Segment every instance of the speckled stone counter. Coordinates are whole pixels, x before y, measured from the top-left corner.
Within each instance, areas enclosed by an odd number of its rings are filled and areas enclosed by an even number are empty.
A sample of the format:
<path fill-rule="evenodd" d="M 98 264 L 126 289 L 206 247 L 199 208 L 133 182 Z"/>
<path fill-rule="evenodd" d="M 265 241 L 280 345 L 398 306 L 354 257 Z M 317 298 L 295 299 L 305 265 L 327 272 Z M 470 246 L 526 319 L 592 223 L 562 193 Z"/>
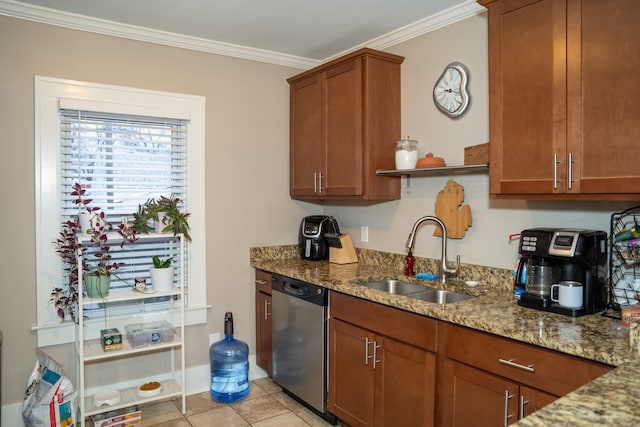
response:
<path fill-rule="evenodd" d="M 512 272 L 507 270 L 463 264 L 459 275 L 445 285 L 402 275 L 403 255 L 361 249 L 357 249 L 359 263 L 340 265 L 323 262 L 303 261 L 298 257 L 296 245 L 287 246 L 251 248 L 250 261 L 253 267 L 316 284 L 336 291 L 467 327 L 619 367 L 520 421 L 517 425 L 530 426 L 569 425 L 573 426 L 612 425 L 630 425 L 640 423 L 640 361 L 630 349 L 628 330 L 621 328 L 620 321 L 597 314 L 575 318 L 521 307 L 515 304 L 511 290 Z M 364 287 L 357 284 L 392 278 L 422 284 L 428 287 L 451 290 L 472 295 L 476 298 L 455 303 L 439 305 Z M 416 271 L 437 272 L 437 260 L 416 259 Z M 472 288 L 463 284 L 467 279 L 479 282 L 477 287 Z"/>

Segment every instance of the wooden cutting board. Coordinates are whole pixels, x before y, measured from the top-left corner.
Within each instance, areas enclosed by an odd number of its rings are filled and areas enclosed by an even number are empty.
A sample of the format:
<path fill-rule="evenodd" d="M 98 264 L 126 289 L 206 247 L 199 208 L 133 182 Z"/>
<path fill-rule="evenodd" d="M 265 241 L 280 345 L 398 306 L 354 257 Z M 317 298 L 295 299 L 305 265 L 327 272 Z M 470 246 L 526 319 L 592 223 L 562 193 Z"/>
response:
<path fill-rule="evenodd" d="M 442 220 L 446 227 L 448 238 L 459 239 L 463 238 L 467 230 L 472 224 L 472 220 L 471 209 L 469 205 L 463 205 L 464 199 L 464 187 L 450 179 L 446 184 L 443 190 L 438 193 L 435 204 L 435 215 Z M 436 227 L 433 236 L 442 236 L 440 227 Z"/>

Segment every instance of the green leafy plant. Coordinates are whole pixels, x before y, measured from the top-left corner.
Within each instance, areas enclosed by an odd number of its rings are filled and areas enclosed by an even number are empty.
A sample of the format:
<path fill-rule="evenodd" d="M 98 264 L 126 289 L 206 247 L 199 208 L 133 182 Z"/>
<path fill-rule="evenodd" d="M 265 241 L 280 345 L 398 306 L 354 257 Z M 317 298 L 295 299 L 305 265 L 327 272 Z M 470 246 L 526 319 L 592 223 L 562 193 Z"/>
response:
<path fill-rule="evenodd" d="M 181 212 L 179 208 L 183 201 L 177 197 L 172 197 L 160 196 L 160 199 L 150 198 L 143 204 L 138 204 L 138 210 L 133 215 L 133 227 L 140 233 L 148 234 L 153 230 L 153 226 L 149 224 L 152 220 L 162 225 L 162 232 L 173 232 L 174 236 L 182 233 L 187 241 L 191 242 L 190 229 L 188 221 L 190 213 Z"/>
<path fill-rule="evenodd" d="M 158 256 L 154 256 L 153 259 L 153 263 L 155 268 L 168 268 L 171 266 L 172 258 L 169 258 L 163 261 Z"/>
<path fill-rule="evenodd" d="M 92 199 L 84 198 L 86 191 L 80 183 L 74 183 L 71 194 L 74 198 L 74 202 L 80 212 L 85 211 L 93 214 L 97 220 L 91 221 L 91 227 L 87 230 L 82 230 L 77 216 L 62 222 L 59 236 L 53 243 L 56 252 L 65 265 L 64 269 L 67 273 L 67 282 L 63 285 L 54 288 L 50 295 L 50 301 L 55 307 L 58 317 L 63 321 L 68 315 L 73 321 L 77 322 L 76 314 L 79 289 L 80 291 L 79 276 L 80 267 L 87 274 L 110 276 L 125 263 L 113 261 L 110 253 L 109 234 L 113 229 L 113 225 L 107 222 L 105 214 L 99 208 L 90 206 Z M 137 240 L 137 234 L 135 229 L 127 224 L 121 224 L 118 228 L 118 233 L 122 238 L 120 246 Z M 77 253 L 84 245 L 78 241 L 78 234 L 86 232 L 90 237 L 90 241 L 84 244 L 91 256 L 91 261 L 83 256 L 81 267 L 77 262 Z"/>

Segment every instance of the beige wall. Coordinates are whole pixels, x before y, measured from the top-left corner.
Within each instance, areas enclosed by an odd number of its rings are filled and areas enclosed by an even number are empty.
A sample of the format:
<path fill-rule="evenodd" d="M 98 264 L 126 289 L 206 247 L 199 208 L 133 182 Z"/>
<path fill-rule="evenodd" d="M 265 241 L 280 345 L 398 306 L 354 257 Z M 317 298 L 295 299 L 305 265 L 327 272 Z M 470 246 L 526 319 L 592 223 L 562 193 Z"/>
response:
<path fill-rule="evenodd" d="M 292 243 L 297 237 L 297 227 L 302 216 L 320 211 L 321 207 L 291 201 L 288 195 L 288 85 L 285 79 L 301 70 L 58 28 L 0 16 L 0 112 L 1 143 L 0 176 L 5 184 L 0 191 L 5 201 L 1 216 L 6 244 L 0 248 L 6 269 L 2 276 L 3 297 L 0 303 L 0 327 L 4 332 L 2 383 L 2 400 L 5 405 L 21 401 L 26 381 L 35 361 L 35 334 L 29 330 L 35 322 L 34 143 L 33 76 L 37 75 L 206 96 L 206 181 L 207 235 L 198 237 L 207 239 L 207 286 L 208 302 L 212 307 L 207 325 L 188 328 L 187 366 L 208 365 L 209 334 L 222 331 L 224 311 L 234 311 L 236 336 L 254 346 L 254 304 L 253 271 L 249 266 L 249 246 Z M 69 345 L 46 349 L 73 374 L 74 362 Z"/>
<path fill-rule="evenodd" d="M 288 194 L 288 88 L 285 79 L 299 70 L 58 28 L 0 16 L 0 126 L 2 130 L 0 168 L 3 184 L 0 195 L 15 208 L 2 210 L 2 223 L 6 225 L 1 253 L 6 266 L 2 278 L 3 297 L 0 306 L 0 327 L 4 332 L 2 387 L 4 404 L 20 402 L 34 359 L 35 335 L 29 330 L 35 320 L 33 76 L 38 75 L 207 96 L 206 151 L 208 303 L 212 305 L 208 324 L 188 329 L 188 367 L 207 364 L 208 334 L 221 331 L 224 311 L 233 310 L 237 336 L 254 348 L 253 271 L 248 265 L 248 247 L 295 243 L 300 217 L 322 211 L 336 215 L 344 231 L 352 233 L 354 245 L 402 253 L 409 229 L 417 217 L 432 213 L 436 195 L 448 178 L 412 178 L 410 195 L 403 192 L 403 200 L 369 206 L 315 205 L 291 201 Z M 402 133 L 418 139 L 423 156 L 428 150 L 446 159 L 449 164 L 463 164 L 463 147 L 488 142 L 488 109 L 486 19 L 483 14 L 387 49 L 407 58 L 402 67 Z M 469 175 L 454 178 L 466 187 L 466 201 L 473 210 L 473 225 L 464 239 L 450 243 L 449 257 L 460 254 L 464 262 L 509 268 L 515 263 L 517 246 L 508 244 L 507 235 L 532 226 L 576 226 L 607 230 L 610 213 L 627 205 L 617 203 L 558 203 L 511 201 L 489 201 L 487 175 Z M 431 98 L 432 87 L 444 66 L 455 59 L 470 67 L 473 103 L 466 117 L 454 122 L 436 111 Z M 439 243 L 426 225 L 416 241 L 416 255 L 439 257 Z M 69 346 L 47 349 L 53 356 L 72 370 L 73 356 Z M 369 243 L 360 242 L 360 225 L 369 225 Z"/>

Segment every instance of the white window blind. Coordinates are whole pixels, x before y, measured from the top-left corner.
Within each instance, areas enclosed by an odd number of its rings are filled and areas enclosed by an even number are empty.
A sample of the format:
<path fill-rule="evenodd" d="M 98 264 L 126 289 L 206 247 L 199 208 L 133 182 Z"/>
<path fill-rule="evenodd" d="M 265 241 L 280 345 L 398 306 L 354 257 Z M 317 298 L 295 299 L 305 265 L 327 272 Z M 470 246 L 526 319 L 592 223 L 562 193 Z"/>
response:
<path fill-rule="evenodd" d="M 70 196 L 73 184 L 78 181 L 87 188 L 86 197 L 93 199 L 92 205 L 102 208 L 113 225 L 120 224 L 122 216 L 132 216 L 138 205 L 151 197 L 174 195 L 185 202 L 179 207 L 190 213 L 189 222 L 193 240 L 185 245 L 185 262 L 173 264 L 185 268 L 185 300 L 170 303 L 186 303 L 185 325 L 205 324 L 207 320 L 205 218 L 205 122 L 206 98 L 199 96 L 36 76 L 34 80 L 34 114 L 36 237 L 36 292 L 37 318 L 33 327 L 39 346 L 57 345 L 75 341 L 75 324 L 68 319 L 61 323 L 51 300 L 51 290 L 68 282 L 63 276 L 64 267 L 52 244 L 59 234 L 61 221 L 76 215 L 77 210 Z M 121 249 L 116 243 L 113 255 L 126 264 L 116 273 L 128 284 L 137 276 L 148 277 L 153 255 L 170 256 L 175 249 L 163 239 L 144 239 Z M 137 313 L 160 313 L 169 306 L 168 301 L 153 302 L 146 299 L 140 308 L 125 304 L 115 310 L 115 304 L 109 304 L 111 320 L 124 321 Z M 97 320 L 87 324 L 87 335 L 96 338 L 104 327 L 104 317 L 100 315 L 101 309 L 91 313 Z M 118 287 L 125 283 L 114 279 L 111 286 Z"/>
<path fill-rule="evenodd" d="M 60 144 L 59 176 L 60 180 L 60 222 L 78 215 L 78 209 L 71 194 L 74 183 L 79 182 L 86 191 L 83 197 L 92 200 L 91 206 L 101 208 L 116 231 L 123 218 L 131 217 L 139 205 L 151 198 L 166 196 L 179 197 L 183 202 L 180 208 L 186 210 L 188 206 L 187 157 L 187 120 L 78 110 L 61 108 L 59 112 Z M 135 277 L 145 277 L 149 283 L 149 270 L 154 254 L 164 259 L 172 256 L 174 267 L 186 266 L 189 262 L 179 262 L 179 241 L 168 242 L 164 239 L 145 239 L 121 247 L 115 234 L 110 241 L 110 252 L 113 261 L 125 264 L 112 275 L 111 288 L 132 286 Z M 91 250 L 87 250 L 85 258 L 91 261 Z M 180 273 L 179 268 L 175 268 L 176 278 Z"/>

